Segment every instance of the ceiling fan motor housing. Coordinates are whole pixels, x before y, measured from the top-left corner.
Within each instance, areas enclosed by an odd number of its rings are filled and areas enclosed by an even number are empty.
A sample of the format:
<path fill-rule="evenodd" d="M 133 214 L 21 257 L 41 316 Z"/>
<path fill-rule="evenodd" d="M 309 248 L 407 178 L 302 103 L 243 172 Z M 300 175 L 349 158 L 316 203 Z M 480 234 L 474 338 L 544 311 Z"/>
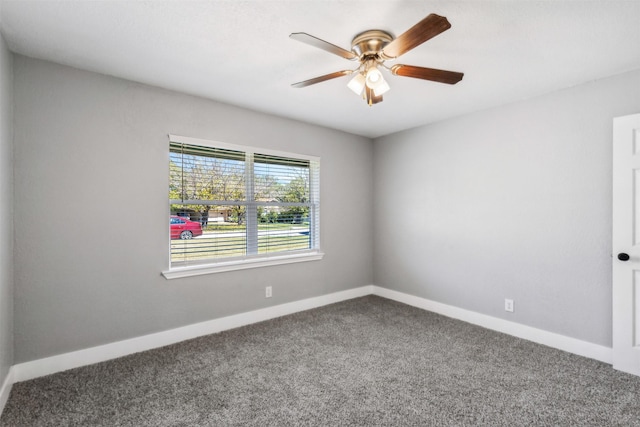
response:
<path fill-rule="evenodd" d="M 381 30 L 369 30 L 356 35 L 352 41 L 352 51 L 358 55 L 361 60 L 375 57 L 379 58 L 379 54 L 382 49 L 394 39 L 391 34 Z"/>

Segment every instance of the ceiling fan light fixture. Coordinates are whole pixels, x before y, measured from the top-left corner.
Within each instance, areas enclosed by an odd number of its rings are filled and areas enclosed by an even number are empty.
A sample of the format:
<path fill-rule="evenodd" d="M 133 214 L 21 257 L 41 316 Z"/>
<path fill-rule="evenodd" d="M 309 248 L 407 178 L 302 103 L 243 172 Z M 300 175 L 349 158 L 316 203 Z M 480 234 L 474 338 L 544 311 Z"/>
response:
<path fill-rule="evenodd" d="M 351 90 L 358 95 L 361 95 L 364 89 L 365 85 L 365 77 L 362 73 L 358 72 L 349 82 L 347 86 Z"/>
<path fill-rule="evenodd" d="M 374 65 L 367 69 L 366 76 L 366 84 L 369 88 L 374 89 L 382 84 L 384 81 L 382 74 L 375 65 Z"/>
<path fill-rule="evenodd" d="M 382 82 L 379 84 L 373 89 L 375 96 L 380 96 L 390 90 L 390 86 L 381 76 Z"/>

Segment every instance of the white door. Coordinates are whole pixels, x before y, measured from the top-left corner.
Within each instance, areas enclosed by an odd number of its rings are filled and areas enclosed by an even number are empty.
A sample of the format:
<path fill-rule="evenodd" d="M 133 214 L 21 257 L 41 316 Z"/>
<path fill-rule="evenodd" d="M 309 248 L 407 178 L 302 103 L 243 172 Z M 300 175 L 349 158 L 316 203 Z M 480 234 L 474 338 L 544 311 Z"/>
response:
<path fill-rule="evenodd" d="M 640 376 L 640 114 L 614 118 L 613 151 L 613 229 L 612 234 L 613 266 L 613 368 Z"/>

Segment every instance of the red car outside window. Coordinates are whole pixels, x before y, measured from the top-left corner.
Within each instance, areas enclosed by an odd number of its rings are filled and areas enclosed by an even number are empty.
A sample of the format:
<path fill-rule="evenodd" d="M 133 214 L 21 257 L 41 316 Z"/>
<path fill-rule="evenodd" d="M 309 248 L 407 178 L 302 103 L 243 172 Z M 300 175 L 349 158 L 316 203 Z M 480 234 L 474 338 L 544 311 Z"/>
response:
<path fill-rule="evenodd" d="M 201 224 L 197 222 L 184 217 L 174 216 L 172 215 L 170 218 L 171 239 L 177 239 L 188 240 L 203 234 Z"/>

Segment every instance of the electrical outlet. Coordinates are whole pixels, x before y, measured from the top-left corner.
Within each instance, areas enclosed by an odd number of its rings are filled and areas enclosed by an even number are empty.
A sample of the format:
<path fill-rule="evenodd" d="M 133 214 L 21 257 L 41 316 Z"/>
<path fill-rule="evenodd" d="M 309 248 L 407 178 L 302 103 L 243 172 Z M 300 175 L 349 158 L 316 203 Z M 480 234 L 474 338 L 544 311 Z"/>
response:
<path fill-rule="evenodd" d="M 265 297 L 267 298 L 271 298 L 272 296 L 272 286 L 268 286 L 266 287 L 265 288 Z"/>
<path fill-rule="evenodd" d="M 505 299 L 505 311 L 510 312 L 514 312 L 514 301 L 511 299 Z"/>

